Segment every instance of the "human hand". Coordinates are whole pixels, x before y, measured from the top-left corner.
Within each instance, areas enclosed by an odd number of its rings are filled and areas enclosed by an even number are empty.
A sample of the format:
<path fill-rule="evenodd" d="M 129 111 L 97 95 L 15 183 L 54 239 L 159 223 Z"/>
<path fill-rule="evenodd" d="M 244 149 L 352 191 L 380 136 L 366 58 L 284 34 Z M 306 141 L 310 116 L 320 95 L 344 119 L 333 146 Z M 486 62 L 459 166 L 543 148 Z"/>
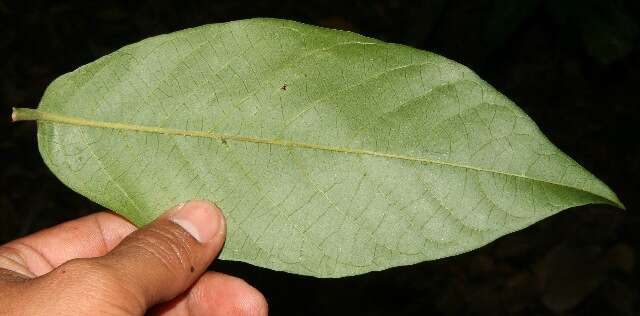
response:
<path fill-rule="evenodd" d="M 267 304 L 261 293 L 240 279 L 217 272 L 204 272 L 221 249 L 225 238 L 225 221 L 219 209 L 206 201 L 193 201 L 172 208 L 154 222 L 138 230 L 131 223 L 111 213 L 97 213 L 50 228 L 0 246 L 0 315 L 142 315 L 147 312 L 152 315 L 267 315 Z"/>

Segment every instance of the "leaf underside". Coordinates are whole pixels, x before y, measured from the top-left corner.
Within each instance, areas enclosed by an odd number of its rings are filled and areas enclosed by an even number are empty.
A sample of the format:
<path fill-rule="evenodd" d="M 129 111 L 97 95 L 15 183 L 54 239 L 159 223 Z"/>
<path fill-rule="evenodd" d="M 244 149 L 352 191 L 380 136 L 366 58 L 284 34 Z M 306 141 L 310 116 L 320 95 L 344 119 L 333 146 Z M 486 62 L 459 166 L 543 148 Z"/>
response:
<path fill-rule="evenodd" d="M 37 111 L 18 112 L 38 119 L 39 148 L 46 164 L 70 188 L 144 226 L 169 207 L 187 199 L 204 198 L 217 202 L 228 221 L 228 237 L 221 259 L 242 261 L 267 268 L 320 277 L 339 277 L 445 257 L 469 251 L 569 207 L 602 202 L 623 208 L 613 191 L 549 142 L 524 112 L 467 68 L 434 54 L 345 32 L 276 19 L 256 19 L 204 26 L 149 38 L 121 49 L 56 79 L 47 89 Z"/>

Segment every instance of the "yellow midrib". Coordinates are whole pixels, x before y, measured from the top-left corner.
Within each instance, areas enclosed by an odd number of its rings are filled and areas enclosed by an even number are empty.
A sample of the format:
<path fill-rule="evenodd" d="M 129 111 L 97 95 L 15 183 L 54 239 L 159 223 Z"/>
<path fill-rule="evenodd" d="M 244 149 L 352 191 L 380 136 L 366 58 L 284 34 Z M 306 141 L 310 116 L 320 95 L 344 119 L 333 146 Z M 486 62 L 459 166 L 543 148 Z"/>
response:
<path fill-rule="evenodd" d="M 170 128 L 156 127 L 132 124 L 112 122 L 99 121 L 41 111 L 40 110 L 24 108 L 14 108 L 12 116 L 13 121 L 33 120 L 48 121 L 63 124 L 121 130 L 125 130 L 141 132 L 214 139 L 225 141 L 234 141 L 273 145 L 304 149 L 319 150 L 342 153 L 360 155 L 367 155 L 386 158 L 427 163 L 466 169 L 520 178 L 532 181 L 536 181 L 549 184 L 587 192 L 608 200 L 606 197 L 582 189 L 559 183 L 547 180 L 533 178 L 522 175 L 443 161 L 422 157 L 415 157 L 374 151 L 370 150 L 315 144 L 284 140 L 259 138 L 250 136 L 236 135 L 203 131 L 183 130 Z"/>

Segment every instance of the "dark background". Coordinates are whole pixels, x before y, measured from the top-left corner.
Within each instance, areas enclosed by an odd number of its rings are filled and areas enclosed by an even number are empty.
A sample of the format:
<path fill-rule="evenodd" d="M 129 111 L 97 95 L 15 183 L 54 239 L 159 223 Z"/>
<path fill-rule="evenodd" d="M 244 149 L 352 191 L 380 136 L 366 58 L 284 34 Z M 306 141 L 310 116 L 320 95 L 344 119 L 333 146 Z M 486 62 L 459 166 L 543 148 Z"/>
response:
<path fill-rule="evenodd" d="M 134 1 L 127 3 L 100 1 L 0 1 L 0 209 L 0 243 L 102 208 L 68 189 L 51 174 L 38 155 L 34 123 L 10 124 L 11 106 L 36 107 L 46 86 L 56 77 L 130 43 L 155 35 L 204 24 L 258 16 L 286 18 L 313 24 L 355 31 L 372 37 L 434 51 L 468 66 L 522 107 L 554 143 L 612 187 L 629 209 L 623 212 L 608 206 L 592 205 L 570 209 L 480 249 L 455 257 L 341 279 L 318 279 L 275 272 L 240 263 L 218 262 L 212 267 L 242 277 L 266 294 L 272 314 L 321 315 L 331 314 L 394 315 L 434 314 L 439 315 L 638 315 L 640 311 L 637 258 L 640 247 L 639 223 L 640 161 L 638 137 L 640 88 L 640 1 L 447 0 L 418 2 L 388 1 L 218 1 L 204 2 Z"/>

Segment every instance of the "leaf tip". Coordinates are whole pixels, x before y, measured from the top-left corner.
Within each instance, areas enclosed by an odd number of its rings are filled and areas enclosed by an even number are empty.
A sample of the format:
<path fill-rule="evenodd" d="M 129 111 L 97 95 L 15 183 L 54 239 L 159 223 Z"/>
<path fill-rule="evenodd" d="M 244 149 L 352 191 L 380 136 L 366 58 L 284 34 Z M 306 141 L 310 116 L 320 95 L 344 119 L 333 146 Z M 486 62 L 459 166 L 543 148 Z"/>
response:
<path fill-rule="evenodd" d="M 627 210 L 626 206 L 620 201 L 619 200 L 617 201 L 615 206 L 625 211 Z"/>
<path fill-rule="evenodd" d="M 609 199 L 609 204 L 622 210 L 626 211 L 627 209 L 626 207 L 614 193 L 614 195 L 613 197 Z"/>
<path fill-rule="evenodd" d="M 12 122 L 16 122 L 17 118 L 16 109 L 15 107 L 12 107 L 12 111 L 11 118 Z"/>

